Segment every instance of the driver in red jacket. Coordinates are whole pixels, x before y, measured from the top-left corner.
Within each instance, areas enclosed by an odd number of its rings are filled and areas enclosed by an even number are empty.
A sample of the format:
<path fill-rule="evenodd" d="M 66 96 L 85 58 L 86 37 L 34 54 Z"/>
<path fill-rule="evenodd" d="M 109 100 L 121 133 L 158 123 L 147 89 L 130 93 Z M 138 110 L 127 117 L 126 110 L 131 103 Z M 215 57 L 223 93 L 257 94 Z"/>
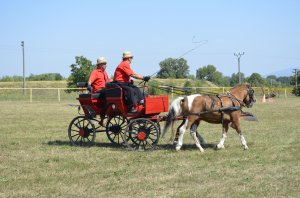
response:
<path fill-rule="evenodd" d="M 136 112 L 135 108 L 140 101 L 143 100 L 144 97 L 139 88 L 135 86 L 130 82 L 130 77 L 143 80 L 147 82 L 150 78 L 150 76 L 142 76 L 138 74 L 137 74 L 132 70 L 130 65 L 133 59 L 133 55 L 128 51 L 124 51 L 123 54 L 122 61 L 118 66 L 115 71 L 114 76 L 114 82 L 120 85 L 126 92 L 126 98 L 127 104 L 129 108 L 129 112 Z"/>

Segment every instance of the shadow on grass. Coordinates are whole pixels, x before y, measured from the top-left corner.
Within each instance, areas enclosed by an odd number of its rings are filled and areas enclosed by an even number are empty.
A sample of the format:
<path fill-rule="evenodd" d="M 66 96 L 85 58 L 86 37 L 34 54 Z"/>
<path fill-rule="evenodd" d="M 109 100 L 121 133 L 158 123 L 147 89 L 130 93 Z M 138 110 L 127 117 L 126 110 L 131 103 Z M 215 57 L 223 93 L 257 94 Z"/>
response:
<path fill-rule="evenodd" d="M 159 144 L 156 149 L 157 150 L 175 150 L 175 146 L 177 145 L 171 144 Z M 196 145 L 194 144 L 183 144 L 181 148 L 181 150 L 193 150 L 198 149 Z M 201 144 L 201 146 L 205 149 L 209 149 L 207 148 L 214 149 L 216 148 L 216 144 L 212 144 L 208 143 L 209 144 Z"/>
<path fill-rule="evenodd" d="M 111 148 L 124 148 L 124 146 L 120 145 L 116 145 L 116 144 L 101 142 L 103 143 L 95 143 L 91 146 L 75 146 L 70 143 L 70 141 L 55 140 L 53 141 L 48 141 L 47 144 L 51 146 L 64 146 L 77 147 L 81 148 L 79 147 L 96 147 L 94 146 L 98 147 Z"/>
<path fill-rule="evenodd" d="M 47 145 L 52 146 L 62 146 L 79 147 L 99 147 L 106 148 L 121 149 L 125 149 L 128 148 L 124 145 L 118 145 L 111 143 L 101 142 L 103 143 L 96 143 L 91 146 L 74 146 L 68 141 L 59 140 L 55 140 L 53 141 L 49 141 L 48 140 Z M 175 150 L 175 145 L 171 144 L 158 144 L 155 150 Z M 183 144 L 181 150 L 193 150 L 198 149 L 195 144 Z M 216 148 L 216 144 L 212 144 L 208 143 L 209 144 L 200 145 L 205 149 L 214 149 Z"/>

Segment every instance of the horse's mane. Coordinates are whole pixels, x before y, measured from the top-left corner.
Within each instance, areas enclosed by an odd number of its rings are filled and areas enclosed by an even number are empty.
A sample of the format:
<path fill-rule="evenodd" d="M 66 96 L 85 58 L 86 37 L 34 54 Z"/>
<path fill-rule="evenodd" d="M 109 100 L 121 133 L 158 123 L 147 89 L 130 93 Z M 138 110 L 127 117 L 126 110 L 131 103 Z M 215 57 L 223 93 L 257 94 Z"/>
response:
<path fill-rule="evenodd" d="M 235 85 L 232 89 L 229 90 L 237 89 L 236 88 L 244 86 L 247 88 L 250 88 L 252 86 L 248 83 L 244 83 L 246 84 L 239 84 Z"/>

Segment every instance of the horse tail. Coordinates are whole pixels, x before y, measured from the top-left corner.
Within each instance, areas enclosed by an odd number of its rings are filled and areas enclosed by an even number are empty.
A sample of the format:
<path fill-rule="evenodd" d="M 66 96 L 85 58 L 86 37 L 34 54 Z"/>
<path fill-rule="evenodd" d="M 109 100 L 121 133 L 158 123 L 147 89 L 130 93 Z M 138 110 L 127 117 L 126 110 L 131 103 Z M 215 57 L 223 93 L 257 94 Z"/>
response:
<path fill-rule="evenodd" d="M 163 130 L 162 137 L 164 137 L 164 136 L 171 124 L 173 125 L 174 119 L 175 117 L 180 115 L 181 113 L 181 104 L 184 98 L 182 97 L 178 97 L 180 98 L 175 99 L 171 104 L 167 115 L 165 125 Z"/>

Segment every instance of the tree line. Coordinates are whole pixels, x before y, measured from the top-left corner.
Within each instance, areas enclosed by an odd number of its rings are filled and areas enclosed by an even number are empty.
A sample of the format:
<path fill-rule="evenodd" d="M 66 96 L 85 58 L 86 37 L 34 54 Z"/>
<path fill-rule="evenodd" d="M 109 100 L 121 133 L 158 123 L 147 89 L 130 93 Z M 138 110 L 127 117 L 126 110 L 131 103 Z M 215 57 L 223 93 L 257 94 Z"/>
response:
<path fill-rule="evenodd" d="M 239 83 L 239 77 L 238 73 L 234 73 L 230 76 L 223 76 L 222 72 L 218 71 L 214 65 L 208 65 L 200 67 L 196 70 L 196 75 L 189 75 L 189 66 L 184 58 L 177 59 L 169 58 L 159 63 L 160 67 L 160 70 L 157 75 L 158 78 L 186 78 L 202 80 L 206 80 L 211 82 L 219 86 L 234 86 Z M 254 86 L 263 86 L 282 87 L 295 85 L 295 78 L 292 76 L 281 77 L 277 77 L 274 75 L 270 75 L 265 78 L 261 76 L 261 75 L 257 73 L 253 73 L 248 77 L 245 76 L 244 73 L 241 73 L 241 81 L 245 83 L 245 82 L 250 83 Z M 298 76 L 298 80 L 300 83 L 300 76 Z"/>
<path fill-rule="evenodd" d="M 196 75 L 190 75 L 190 68 L 186 60 L 183 58 L 175 59 L 177 58 L 167 58 L 159 63 L 160 69 L 156 76 L 158 78 L 167 79 L 165 78 L 181 79 L 204 80 L 209 81 L 219 86 L 227 87 L 231 86 L 232 87 L 238 84 L 239 78 L 238 73 L 234 73 L 230 76 L 224 76 L 222 72 L 218 71 L 214 65 L 207 65 L 200 67 L 196 70 Z M 291 86 L 295 86 L 295 77 L 291 76 L 277 77 L 274 75 L 270 75 L 265 78 L 257 73 L 253 73 L 247 77 L 241 72 L 241 81 L 244 83 L 249 83 L 256 87 L 263 86 L 282 87 Z M 96 67 L 91 61 L 86 58 L 82 56 L 75 56 L 75 63 L 70 65 L 71 71 L 71 75 L 67 79 L 68 87 L 75 87 L 76 82 L 88 81 L 89 75 L 91 71 Z M 57 73 L 48 73 L 44 74 L 34 75 L 32 74 L 25 80 L 34 81 L 45 81 L 66 80 L 63 76 Z M 0 82 L 11 81 L 21 81 L 23 80 L 22 76 L 5 76 L 0 78 Z M 300 88 L 299 86 L 293 90 L 296 95 L 300 95 Z M 300 82 L 300 76 L 296 79 Z"/>
<path fill-rule="evenodd" d="M 30 76 L 25 78 L 27 82 L 28 81 L 56 81 L 65 80 L 65 79 L 61 74 L 57 73 L 45 73 L 43 74 L 37 74 L 39 75 L 30 74 Z M 13 82 L 22 81 L 24 77 L 15 75 L 13 76 L 2 76 L 4 77 L 0 78 L 0 82 Z"/>

